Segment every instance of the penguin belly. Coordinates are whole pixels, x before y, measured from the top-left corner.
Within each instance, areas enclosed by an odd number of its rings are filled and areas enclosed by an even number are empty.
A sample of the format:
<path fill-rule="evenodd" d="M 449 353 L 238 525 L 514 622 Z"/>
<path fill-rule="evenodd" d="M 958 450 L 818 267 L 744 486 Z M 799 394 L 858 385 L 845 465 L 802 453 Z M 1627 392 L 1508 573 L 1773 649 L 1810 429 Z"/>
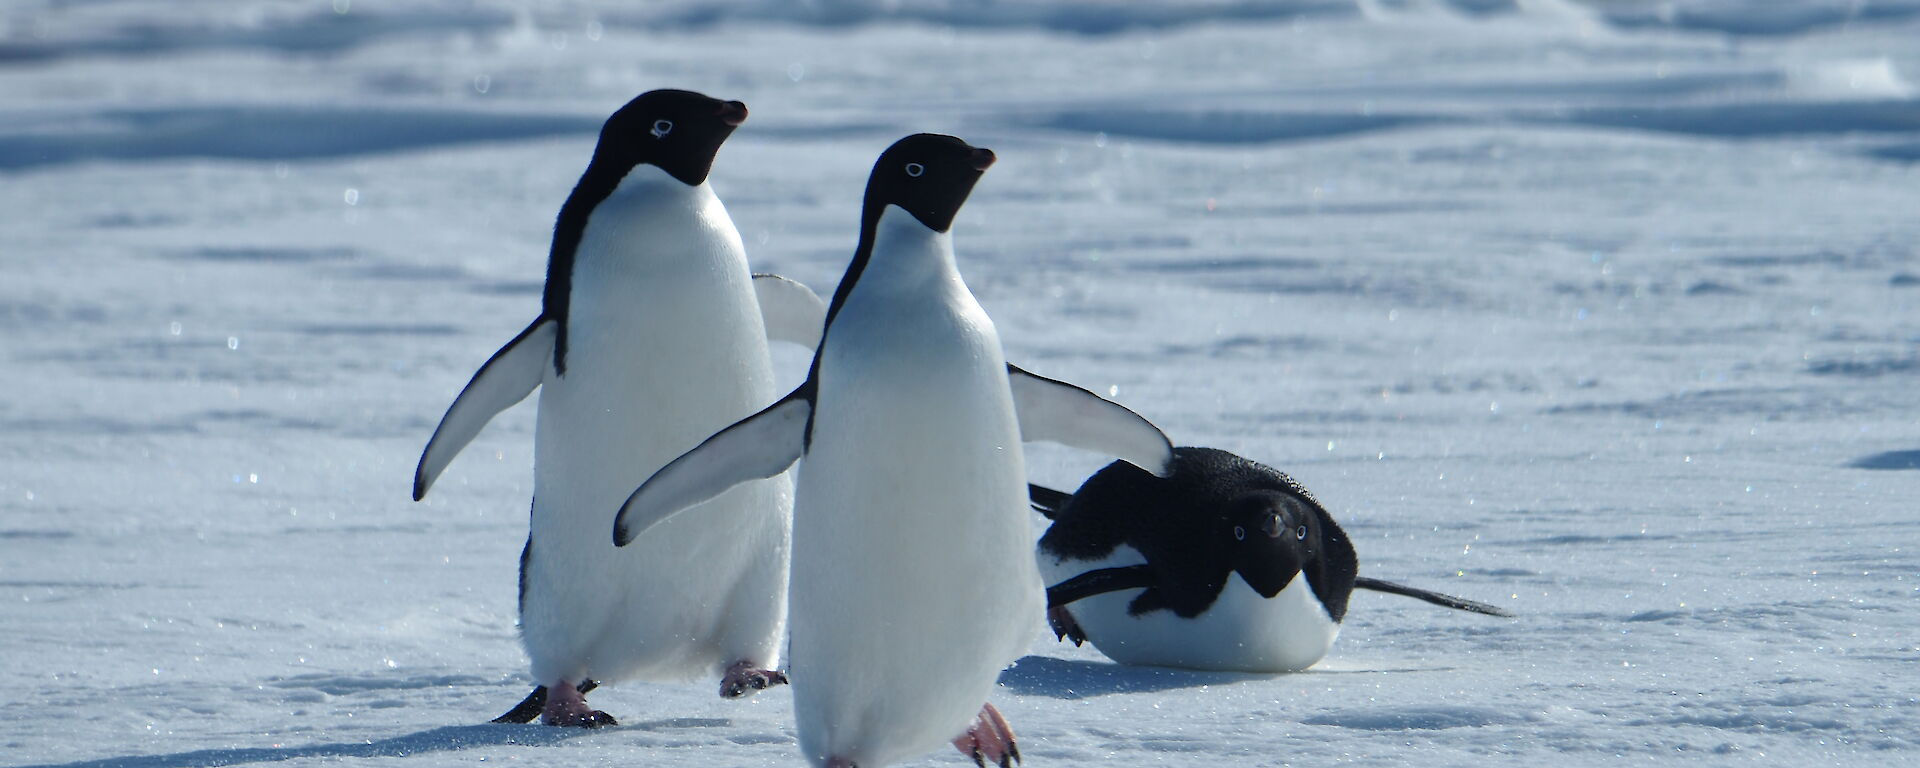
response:
<path fill-rule="evenodd" d="M 783 630 L 791 491 L 786 475 L 744 484 L 653 530 L 627 548 L 614 548 L 606 535 L 614 515 L 633 487 L 708 435 L 764 406 L 775 397 L 766 339 L 738 235 L 710 188 L 686 186 L 642 165 L 594 213 L 580 245 L 572 280 L 565 376 L 550 371 L 541 391 L 536 440 L 535 495 L 522 612 L 522 634 L 536 681 L 633 678 L 683 680 L 713 674 L 731 661 L 747 658 L 768 669 L 778 664 L 778 638 Z"/>
<path fill-rule="evenodd" d="M 821 363 L 811 442 L 798 474 L 794 535 L 791 664 L 800 746 L 815 765 L 837 757 L 866 767 L 883 765 L 934 750 L 960 735 L 979 712 L 1002 669 L 1026 651 L 1045 603 L 1033 561 L 1020 436 L 997 334 L 971 297 L 953 294 L 893 311 L 859 294 L 877 280 L 871 269 L 829 332 Z"/>
<path fill-rule="evenodd" d="M 1304 575 L 1298 575 L 1274 598 L 1264 598 L 1236 575 L 1230 575 L 1220 594 L 1207 610 L 1190 619 L 1162 609 L 1135 616 L 1128 613 L 1128 605 L 1144 590 L 1128 589 L 1081 599 L 1067 607 L 1091 644 L 1114 661 L 1125 664 L 1264 673 L 1290 672 L 1304 670 L 1326 656 L 1341 628 L 1319 603 Z M 1104 560 L 1062 560 L 1042 555 L 1042 568 L 1049 583 L 1058 583 L 1093 569 L 1138 565 L 1147 562 L 1139 552 L 1123 544 Z"/>

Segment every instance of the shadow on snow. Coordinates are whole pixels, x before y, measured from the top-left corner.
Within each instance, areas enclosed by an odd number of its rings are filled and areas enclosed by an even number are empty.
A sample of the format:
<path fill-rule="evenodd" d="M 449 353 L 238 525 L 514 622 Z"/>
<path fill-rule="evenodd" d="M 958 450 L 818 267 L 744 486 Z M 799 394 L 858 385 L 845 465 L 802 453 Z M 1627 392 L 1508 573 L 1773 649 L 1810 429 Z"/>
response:
<path fill-rule="evenodd" d="M 476 725 L 445 726 L 377 741 L 323 744 L 297 747 L 207 749 L 179 753 L 105 758 L 67 763 L 24 766 L 20 768 L 204 768 L 310 758 L 402 757 L 423 753 L 456 751 L 479 747 L 510 745 L 535 746 L 553 745 L 589 733 L 585 729 L 482 724 Z"/>
<path fill-rule="evenodd" d="M 1858 469 L 1885 470 L 1907 470 L 1920 469 L 1920 450 L 1909 450 L 1905 451 L 1892 451 L 1869 455 L 1850 462 L 1847 466 Z"/>
<path fill-rule="evenodd" d="M 152 160 L 186 157 L 261 160 L 327 158 L 473 142 L 515 140 L 597 132 L 603 120 L 582 116 L 505 114 L 474 111 L 331 108 L 235 107 L 109 110 L 79 119 L 50 120 L 39 129 L 0 134 L 0 169 L 18 169 L 95 160 Z"/>
<path fill-rule="evenodd" d="M 1018 694 L 1063 699 L 1081 699 L 1114 694 L 1149 692 L 1267 679 L 1274 675 L 1192 670 L 1159 667 L 1125 666 L 1109 662 L 1072 660 L 1030 655 L 1020 659 L 1017 664 L 1001 673 L 999 683 Z"/>

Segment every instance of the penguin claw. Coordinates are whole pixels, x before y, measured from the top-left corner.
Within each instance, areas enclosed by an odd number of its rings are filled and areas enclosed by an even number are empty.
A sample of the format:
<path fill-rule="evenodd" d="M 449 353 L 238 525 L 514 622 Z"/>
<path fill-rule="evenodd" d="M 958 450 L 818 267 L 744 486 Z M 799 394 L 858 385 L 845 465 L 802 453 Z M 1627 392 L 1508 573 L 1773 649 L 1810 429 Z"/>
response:
<path fill-rule="evenodd" d="M 546 686 L 547 696 L 540 719 L 543 725 L 565 727 L 597 728 L 618 725 L 618 721 L 606 712 L 592 709 L 585 703 L 584 694 L 598 685 L 592 681 L 585 681 L 577 686 L 561 683 L 557 686 Z"/>
<path fill-rule="evenodd" d="M 1047 616 L 1050 627 L 1056 636 L 1056 641 L 1070 640 L 1077 647 L 1082 646 L 1088 637 L 1065 606 L 1057 606 L 1048 609 Z"/>
<path fill-rule="evenodd" d="M 1010 768 L 1021 759 L 1012 730 L 1003 716 L 989 703 L 983 706 L 973 725 L 964 733 L 954 740 L 954 744 L 961 753 L 973 760 L 978 768 L 987 768 L 989 760 L 1002 768 Z"/>
<path fill-rule="evenodd" d="M 751 663 L 743 660 L 734 664 L 725 674 L 721 683 L 720 694 L 722 698 L 737 698 L 778 685 L 788 684 L 789 680 L 785 673 L 778 670 L 765 670 L 757 668 Z"/>
<path fill-rule="evenodd" d="M 617 726 L 618 722 L 614 717 L 604 711 L 593 710 L 586 713 L 574 715 L 554 720 L 542 720 L 545 725 L 565 727 L 595 728 Z"/>
<path fill-rule="evenodd" d="M 533 691 L 512 709 L 489 722 L 496 724 L 528 724 L 541 717 L 548 697 L 548 690 L 546 686 L 536 686 Z M 574 687 L 583 695 L 598 687 L 598 681 L 587 680 Z"/>

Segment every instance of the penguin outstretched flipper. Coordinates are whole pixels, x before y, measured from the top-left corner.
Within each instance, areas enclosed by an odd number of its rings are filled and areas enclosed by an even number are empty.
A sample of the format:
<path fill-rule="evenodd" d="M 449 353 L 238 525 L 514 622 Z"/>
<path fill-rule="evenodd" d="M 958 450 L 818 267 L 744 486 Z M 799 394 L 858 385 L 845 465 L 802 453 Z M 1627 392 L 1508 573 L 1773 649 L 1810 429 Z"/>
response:
<path fill-rule="evenodd" d="M 1500 617 L 1514 617 L 1513 613 L 1492 605 L 1374 578 L 1357 577 L 1353 586 L 1357 589 L 1364 589 L 1415 598 L 1433 604 L 1459 610 Z"/>
<path fill-rule="evenodd" d="M 1145 418 L 1125 407 L 1078 386 L 1034 374 L 1009 363 L 1007 367 L 1022 440 L 1028 442 L 1045 441 L 1112 455 L 1162 478 L 1171 472 L 1173 445 L 1161 430 Z"/>
<path fill-rule="evenodd" d="M 476 373 L 446 412 L 424 450 L 417 466 L 413 487 L 413 500 L 420 501 L 441 472 L 495 415 L 524 399 L 543 382 L 552 363 L 558 324 L 543 315 L 496 352 Z"/>
<path fill-rule="evenodd" d="M 811 350 L 817 347 L 824 329 L 827 305 L 815 292 L 802 283 L 775 274 L 757 273 L 752 276 L 752 281 L 769 340 L 790 342 Z"/>
<path fill-rule="evenodd" d="M 783 399 L 709 437 L 698 446 L 664 466 L 631 494 L 616 517 L 613 533 L 614 545 L 623 547 L 650 528 L 682 510 L 712 498 L 745 481 L 775 477 L 788 468 L 805 452 L 807 427 L 813 408 L 810 389 L 804 384 Z"/>

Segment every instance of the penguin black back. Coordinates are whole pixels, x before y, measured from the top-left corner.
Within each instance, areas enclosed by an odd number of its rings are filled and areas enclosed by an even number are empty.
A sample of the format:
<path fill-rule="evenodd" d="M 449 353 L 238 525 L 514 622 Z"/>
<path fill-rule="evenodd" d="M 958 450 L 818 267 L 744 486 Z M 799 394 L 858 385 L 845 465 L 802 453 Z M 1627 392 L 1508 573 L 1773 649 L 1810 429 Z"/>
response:
<path fill-rule="evenodd" d="M 1188 619 L 1206 610 L 1236 573 L 1264 597 L 1279 593 L 1296 573 L 1305 576 L 1315 596 L 1335 622 L 1342 621 L 1357 574 L 1357 560 L 1351 542 L 1317 500 L 1303 487 L 1282 472 L 1224 451 L 1208 448 L 1176 447 L 1170 476 L 1163 479 L 1119 461 L 1092 476 L 1052 514 L 1055 521 L 1040 542 L 1041 551 L 1055 557 L 1079 560 L 1101 560 L 1123 544 L 1140 552 L 1156 582 L 1128 606 L 1134 616 L 1163 608 Z"/>
<path fill-rule="evenodd" d="M 723 101 L 690 91 L 663 89 L 643 93 L 612 114 L 603 126 L 592 159 L 558 214 L 549 257 L 548 273 L 543 296 L 543 315 L 558 322 L 554 353 L 555 370 L 564 376 L 567 345 L 567 318 L 574 260 L 591 213 L 638 164 L 656 165 L 677 180 L 692 187 L 705 182 L 719 148 L 748 115 L 745 105 L 738 101 Z"/>

